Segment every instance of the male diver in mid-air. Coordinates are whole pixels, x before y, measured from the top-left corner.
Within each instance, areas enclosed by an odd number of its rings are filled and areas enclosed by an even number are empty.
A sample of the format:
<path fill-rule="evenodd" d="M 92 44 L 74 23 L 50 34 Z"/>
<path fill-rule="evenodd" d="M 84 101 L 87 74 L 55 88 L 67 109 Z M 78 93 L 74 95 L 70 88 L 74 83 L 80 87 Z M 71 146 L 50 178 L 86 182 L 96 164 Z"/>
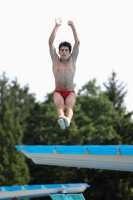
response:
<path fill-rule="evenodd" d="M 68 21 L 68 26 L 70 26 L 72 30 L 75 42 L 73 47 L 72 54 L 71 51 L 71 44 L 68 42 L 61 42 L 59 45 L 59 57 L 58 55 L 55 48 L 54 44 L 54 40 L 58 29 L 62 23 L 62 22 L 61 18 L 56 18 L 55 21 L 55 26 L 50 36 L 49 40 L 50 56 L 51 54 L 53 72 L 55 79 L 55 81 L 54 102 L 57 108 L 58 114 L 58 122 L 61 128 L 62 129 L 66 129 L 65 128 L 70 126 L 70 123 L 73 116 L 73 107 L 75 103 L 76 99 L 76 95 L 75 94 L 73 80 L 76 69 L 76 61 L 78 56 L 79 50 L 80 41 L 79 40 L 76 29 L 73 22 L 72 21 Z"/>

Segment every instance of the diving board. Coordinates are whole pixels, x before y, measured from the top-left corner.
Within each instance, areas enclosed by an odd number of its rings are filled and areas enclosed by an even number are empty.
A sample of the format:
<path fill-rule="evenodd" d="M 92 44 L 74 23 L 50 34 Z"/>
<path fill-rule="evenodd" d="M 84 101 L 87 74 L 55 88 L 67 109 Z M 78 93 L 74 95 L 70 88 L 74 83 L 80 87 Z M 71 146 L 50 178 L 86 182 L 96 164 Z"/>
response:
<path fill-rule="evenodd" d="M 20 199 L 27 198 L 33 198 L 37 197 L 48 196 L 53 193 L 80 193 L 84 192 L 85 189 L 90 187 L 88 184 L 84 183 L 76 183 L 74 184 L 53 184 L 35 185 L 17 186 L 6 186 L 0 187 L 0 200 L 10 200 L 14 197 L 16 196 L 20 198 Z"/>
<path fill-rule="evenodd" d="M 133 171 L 133 145 L 80 145 L 82 146 L 74 145 L 64 145 L 66 146 L 60 145 L 16 145 L 15 147 L 22 153 L 30 159 L 36 164 L 48 165 L 61 166 L 77 167 L 88 168 L 101 169 L 110 170 L 129 171 Z"/>
<path fill-rule="evenodd" d="M 81 194 L 65 194 L 67 195 L 63 194 L 50 194 L 50 196 L 52 199 L 53 200 L 85 200 L 84 196 Z"/>

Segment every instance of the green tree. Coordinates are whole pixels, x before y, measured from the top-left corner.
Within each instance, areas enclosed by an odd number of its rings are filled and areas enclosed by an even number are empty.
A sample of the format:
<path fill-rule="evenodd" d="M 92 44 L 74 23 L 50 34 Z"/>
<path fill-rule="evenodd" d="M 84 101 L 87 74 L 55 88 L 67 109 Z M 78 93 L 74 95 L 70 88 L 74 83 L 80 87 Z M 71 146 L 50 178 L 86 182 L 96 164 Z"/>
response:
<path fill-rule="evenodd" d="M 125 85 L 117 79 L 116 80 L 117 74 L 113 71 L 108 79 L 108 82 L 106 83 L 104 83 L 105 89 L 106 87 L 105 93 L 109 100 L 113 103 L 114 107 L 118 112 L 121 119 L 118 124 L 117 122 L 114 127 L 116 131 L 122 138 L 122 144 L 133 144 L 133 139 L 132 135 L 133 129 L 133 121 L 132 119 L 133 111 L 129 112 L 126 110 L 125 103 L 124 101 L 127 93 L 127 90 L 125 90 L 126 84 Z"/>
<path fill-rule="evenodd" d="M 22 89 L 17 82 L 17 80 L 11 81 L 10 83 L 8 77 L 7 79 L 4 73 L 0 78 L 0 184 L 1 186 L 8 185 L 22 185 L 27 184 L 30 178 L 29 176 L 29 172 L 27 164 L 25 162 L 25 157 L 16 150 L 14 146 L 17 144 L 22 144 L 23 134 L 23 133 L 26 128 L 26 124 L 25 120 L 28 116 L 29 112 L 28 110 L 30 106 L 30 102 L 34 102 L 34 98 L 33 96 L 28 94 L 28 88 L 27 86 Z"/>
<path fill-rule="evenodd" d="M 119 115 L 113 107 L 113 104 L 101 90 L 99 86 L 96 85 L 96 81 L 95 79 L 91 81 L 90 81 L 79 90 L 79 95 L 77 96 L 77 100 L 74 117 L 78 127 L 78 133 L 81 137 L 83 141 L 82 140 L 82 144 L 112 144 L 120 144 L 122 139 L 120 135 L 118 134 L 117 133 L 114 127 L 116 123 L 120 121 L 120 119 Z"/>
<path fill-rule="evenodd" d="M 107 83 L 104 83 L 105 89 L 106 87 L 106 92 L 105 92 L 111 102 L 113 102 L 114 108 L 119 110 L 119 109 L 124 107 L 124 99 L 127 93 L 127 90 L 125 90 L 126 84 L 124 86 L 124 82 L 120 82 L 120 84 L 118 79 L 116 79 L 117 75 L 118 74 L 113 71 L 111 74 L 111 76 L 109 76 L 108 81 Z"/>

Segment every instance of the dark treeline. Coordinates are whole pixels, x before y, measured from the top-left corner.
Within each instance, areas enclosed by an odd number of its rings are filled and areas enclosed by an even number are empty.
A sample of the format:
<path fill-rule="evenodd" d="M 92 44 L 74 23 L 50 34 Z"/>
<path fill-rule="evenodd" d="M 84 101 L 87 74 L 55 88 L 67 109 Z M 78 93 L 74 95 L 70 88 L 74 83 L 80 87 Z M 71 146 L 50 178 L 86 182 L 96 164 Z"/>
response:
<path fill-rule="evenodd" d="M 48 93 L 44 101 L 45 102 L 37 102 L 34 94 L 29 94 L 29 86 L 21 87 L 17 79 L 10 81 L 4 73 L 0 76 L 0 186 L 36 184 L 72 183 L 80 183 L 85 182 L 90 184 L 91 188 L 87 189 L 83 194 L 87 200 L 129 200 L 133 199 L 132 189 L 133 187 L 133 173 L 128 172 L 105 170 L 88 169 L 72 167 L 62 167 L 42 165 L 35 165 L 31 160 L 26 158 L 13 147 L 17 144 L 34 145 L 82 145 L 86 144 L 99 145 L 104 144 L 108 145 L 127 144 L 133 144 L 133 125 L 132 116 L 133 112 L 128 112 L 124 103 L 124 99 L 127 93 L 124 83 L 117 80 L 116 72 L 112 72 L 106 83 L 104 83 L 105 89 L 101 90 L 100 86 L 97 86 L 96 80 L 94 79 L 85 84 L 78 92 L 75 106 L 74 107 L 74 116 L 70 128 L 64 130 L 60 130 L 57 120 L 56 108 L 53 102 L 53 93 Z M 35 198 L 35 200 L 40 200 L 42 199 L 49 200 L 51 197 L 44 197 L 42 198 Z"/>

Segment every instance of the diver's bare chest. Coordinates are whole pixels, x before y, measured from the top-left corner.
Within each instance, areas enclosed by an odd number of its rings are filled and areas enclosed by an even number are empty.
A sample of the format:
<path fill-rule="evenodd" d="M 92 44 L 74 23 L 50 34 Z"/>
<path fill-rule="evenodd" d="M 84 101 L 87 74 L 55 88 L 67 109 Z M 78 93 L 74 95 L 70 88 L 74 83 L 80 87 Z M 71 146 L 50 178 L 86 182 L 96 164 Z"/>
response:
<path fill-rule="evenodd" d="M 74 68 L 73 63 L 69 61 L 66 63 L 61 63 L 60 61 L 55 63 L 54 62 L 53 69 L 54 73 L 57 74 L 63 74 L 61 73 L 65 74 L 64 73 L 70 74 L 74 74 L 75 72 Z"/>

